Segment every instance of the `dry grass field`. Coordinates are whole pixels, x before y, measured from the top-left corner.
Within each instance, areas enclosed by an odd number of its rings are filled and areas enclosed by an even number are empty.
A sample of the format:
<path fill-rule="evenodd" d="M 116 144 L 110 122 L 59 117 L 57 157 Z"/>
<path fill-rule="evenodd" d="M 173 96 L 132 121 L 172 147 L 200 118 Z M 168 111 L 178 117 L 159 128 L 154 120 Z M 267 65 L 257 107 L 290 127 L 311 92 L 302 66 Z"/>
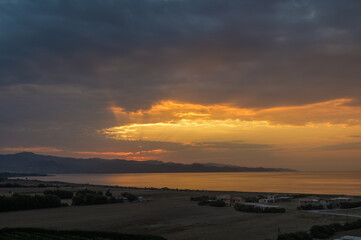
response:
<path fill-rule="evenodd" d="M 170 240 L 202 240 L 237 239 L 254 240 L 277 239 L 278 228 L 282 233 L 307 230 L 312 226 L 318 224 L 327 224 L 335 222 L 344 222 L 348 219 L 344 217 L 331 216 L 308 213 L 296 210 L 297 201 L 276 204 L 286 207 L 287 212 L 274 214 L 266 213 L 249 213 L 239 212 L 229 207 L 218 208 L 207 206 L 198 206 L 197 203 L 189 200 L 191 196 L 207 195 L 212 196 L 217 195 L 217 192 L 203 192 L 156 190 L 145 190 L 135 189 L 127 190 L 116 188 L 111 190 L 114 195 L 119 195 L 125 190 L 144 197 L 147 201 L 135 203 L 126 202 L 114 204 L 86 206 L 72 206 L 60 208 L 21 211 L 0 213 L 0 228 L 7 227 L 38 227 L 56 229 L 73 229 L 114 231 L 128 233 L 160 235 Z M 23 192 L 30 194 L 43 191 L 45 189 L 33 188 L 0 189 L 0 194 L 6 194 L 10 191 Z M 76 190 L 83 187 L 75 185 L 61 188 L 67 190 Z M 89 187 L 93 190 L 105 190 L 105 187 Z M 247 193 L 232 194 L 242 196 Z"/>

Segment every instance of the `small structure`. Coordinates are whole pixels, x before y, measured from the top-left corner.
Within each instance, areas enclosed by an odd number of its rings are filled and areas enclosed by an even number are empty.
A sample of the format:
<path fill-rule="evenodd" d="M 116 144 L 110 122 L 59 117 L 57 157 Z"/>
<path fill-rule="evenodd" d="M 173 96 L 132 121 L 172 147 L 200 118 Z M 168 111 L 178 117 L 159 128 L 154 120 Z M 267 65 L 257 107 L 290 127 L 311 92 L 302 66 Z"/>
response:
<path fill-rule="evenodd" d="M 333 202 L 330 198 L 326 198 L 324 199 L 319 199 L 319 205 L 321 205 L 325 207 L 325 208 L 333 203 Z"/>
<path fill-rule="evenodd" d="M 241 197 L 232 197 L 231 202 L 231 206 L 233 206 L 238 203 L 243 203 L 241 204 L 245 203 L 245 199 L 244 199 Z"/>
<path fill-rule="evenodd" d="M 270 203 L 274 203 L 275 201 L 275 200 L 270 198 L 266 198 L 264 199 L 259 199 L 259 203 L 264 204 Z"/>
<path fill-rule="evenodd" d="M 361 240 L 361 237 L 353 236 L 345 236 L 341 237 L 334 240 Z"/>
<path fill-rule="evenodd" d="M 241 197 L 233 197 L 230 195 L 220 195 L 215 197 L 217 198 L 215 199 L 219 200 L 223 200 L 221 201 L 225 202 L 226 206 L 233 207 L 235 204 L 240 203 L 245 203 L 245 200 Z"/>
<path fill-rule="evenodd" d="M 115 199 L 120 200 L 124 200 L 122 201 L 129 200 L 127 198 L 120 195 L 116 195 L 115 197 L 114 195 Z"/>
<path fill-rule="evenodd" d="M 331 201 L 336 204 L 346 203 L 347 202 L 351 202 L 352 199 L 348 197 L 337 197 L 335 198 L 331 198 Z"/>
<path fill-rule="evenodd" d="M 318 199 L 299 199 L 298 204 L 298 206 L 313 205 L 318 205 L 320 204 Z"/>
<path fill-rule="evenodd" d="M 294 197 L 289 197 L 283 196 L 285 197 L 279 197 L 277 201 L 282 202 L 290 202 L 293 198 Z"/>
<path fill-rule="evenodd" d="M 277 195 L 268 195 L 267 198 L 261 199 L 259 199 L 259 203 L 263 203 L 265 204 L 278 202 L 282 202 L 291 201 L 292 197 L 281 196 Z"/>
<path fill-rule="evenodd" d="M 250 205 L 252 206 L 261 208 L 263 210 L 267 208 L 283 208 L 280 206 L 271 205 L 256 203 L 245 203 L 245 205 Z"/>

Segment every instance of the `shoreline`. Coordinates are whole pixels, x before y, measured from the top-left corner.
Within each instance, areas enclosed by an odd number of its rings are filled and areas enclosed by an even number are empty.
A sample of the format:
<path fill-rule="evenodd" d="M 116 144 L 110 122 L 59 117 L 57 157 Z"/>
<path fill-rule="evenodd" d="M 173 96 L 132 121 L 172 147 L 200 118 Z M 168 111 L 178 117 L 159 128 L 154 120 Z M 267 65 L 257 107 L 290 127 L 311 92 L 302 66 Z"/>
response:
<path fill-rule="evenodd" d="M 59 208 L 39 209 L 5 212 L 0 213 L 0 228 L 9 227 L 38 227 L 63 230 L 71 229 L 88 230 L 111 231 L 134 234 L 146 234 L 162 236 L 168 240 L 197 240 L 201 239 L 218 240 L 224 238 L 224 232 L 233 239 L 243 239 L 262 240 L 266 239 L 275 240 L 277 236 L 277 229 L 280 228 L 282 233 L 301 231 L 306 231 L 315 225 L 322 225 L 336 223 L 344 223 L 351 219 L 353 214 L 359 214 L 358 210 L 350 210 L 349 216 L 337 216 L 297 210 L 298 198 L 294 198 L 289 202 L 270 203 L 286 208 L 286 213 L 252 213 L 236 211 L 233 207 L 225 207 L 219 208 L 208 206 L 199 206 L 197 202 L 190 201 L 190 198 L 204 195 L 213 196 L 228 194 L 233 196 L 252 197 L 270 194 L 270 192 L 213 191 L 201 190 L 158 188 L 146 188 L 72 183 L 61 181 L 48 181 L 17 179 L 10 179 L 5 182 L 17 183 L 26 186 L 26 188 L 0 188 L 0 195 L 9 195 L 15 193 L 30 195 L 42 194 L 46 190 L 58 189 L 76 192 L 85 188 L 94 191 L 109 191 L 115 196 L 121 196 L 125 191 L 141 197 L 145 200 L 140 202 L 129 202 L 82 206 L 71 206 Z M 63 200 L 71 205 L 71 200 Z M 355 235 L 357 230 L 349 233 Z M 40 183 L 42 187 L 38 187 Z"/>
<path fill-rule="evenodd" d="M 137 187 L 131 186 L 109 185 L 98 184 L 84 183 L 76 183 L 60 181 L 49 181 L 34 179 L 25 179 L 22 177 L 14 177 L 8 179 L 14 181 L 19 180 L 29 182 L 38 182 L 44 184 L 53 184 L 72 185 L 75 187 L 90 187 L 113 188 L 125 189 L 144 190 L 165 191 L 198 192 L 210 192 L 228 194 L 257 194 L 261 195 L 262 194 L 295 195 L 315 196 L 330 197 L 344 196 L 349 197 L 361 198 L 361 195 L 336 194 L 329 194 L 311 193 L 283 192 L 271 192 L 253 191 L 255 192 L 249 191 L 234 191 L 218 190 L 196 189 L 183 189 L 163 187 L 162 188 L 150 187 Z"/>

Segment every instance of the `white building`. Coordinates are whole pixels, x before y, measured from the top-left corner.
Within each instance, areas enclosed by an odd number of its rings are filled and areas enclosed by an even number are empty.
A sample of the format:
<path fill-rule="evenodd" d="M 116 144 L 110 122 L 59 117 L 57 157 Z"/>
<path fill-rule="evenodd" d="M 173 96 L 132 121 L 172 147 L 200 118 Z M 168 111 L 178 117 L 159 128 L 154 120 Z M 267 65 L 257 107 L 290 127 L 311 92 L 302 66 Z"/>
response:
<path fill-rule="evenodd" d="M 245 203 L 245 205 L 250 205 L 252 206 L 261 208 L 263 210 L 266 208 L 283 208 L 280 206 L 271 205 L 256 203 Z"/>

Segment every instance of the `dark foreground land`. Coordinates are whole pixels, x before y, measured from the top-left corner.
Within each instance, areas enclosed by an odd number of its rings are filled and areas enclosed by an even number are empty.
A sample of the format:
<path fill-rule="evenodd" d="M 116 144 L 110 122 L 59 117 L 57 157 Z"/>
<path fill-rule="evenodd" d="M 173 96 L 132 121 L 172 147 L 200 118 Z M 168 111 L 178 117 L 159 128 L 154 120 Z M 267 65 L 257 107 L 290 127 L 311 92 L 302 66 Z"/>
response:
<path fill-rule="evenodd" d="M 163 238 L 158 236 L 142 235 L 126 234 L 110 232 L 92 231 L 66 230 L 54 230 L 35 228 L 4 228 L 0 230 L 0 240 L 29 240 L 33 239 L 40 240 L 121 240 L 166 240 Z"/>
<path fill-rule="evenodd" d="M 230 207 L 221 207 L 199 206 L 196 202 L 190 201 L 190 197 L 205 195 L 214 196 L 221 193 L 212 191 L 208 192 L 160 190 L 126 189 L 113 187 L 109 189 L 115 197 L 125 191 L 144 197 L 145 201 L 132 203 L 128 202 L 102 205 L 82 206 L 73 206 L 57 208 L 9 212 L 0 213 L 0 228 L 9 227 L 37 227 L 61 230 L 77 229 L 84 230 L 111 231 L 132 234 L 148 234 L 161 236 L 169 240 L 201 240 L 236 239 L 255 240 L 276 239 L 279 231 L 283 233 L 309 230 L 314 225 L 320 225 L 338 222 L 343 223 L 356 219 L 348 216 L 336 216 L 320 214 L 296 210 L 297 198 L 289 202 L 275 204 L 286 208 L 286 213 L 249 213 L 236 211 Z M 0 188 L 0 195 L 10 195 L 9 191 L 30 194 L 41 193 L 46 189 L 54 189 L 54 187 L 42 188 Z M 85 188 L 83 185 L 52 183 L 58 185 L 61 189 L 74 191 Z M 361 236 L 361 230 L 354 230 L 334 236 L 334 240 L 337 236 L 350 235 Z M 89 190 L 104 191 L 109 187 L 101 186 L 88 186 Z M 39 184 L 39 182 L 17 180 L 17 183 L 24 185 Z M 254 196 L 258 193 L 230 193 L 235 196 Z M 353 210 L 348 210 L 350 216 Z"/>

